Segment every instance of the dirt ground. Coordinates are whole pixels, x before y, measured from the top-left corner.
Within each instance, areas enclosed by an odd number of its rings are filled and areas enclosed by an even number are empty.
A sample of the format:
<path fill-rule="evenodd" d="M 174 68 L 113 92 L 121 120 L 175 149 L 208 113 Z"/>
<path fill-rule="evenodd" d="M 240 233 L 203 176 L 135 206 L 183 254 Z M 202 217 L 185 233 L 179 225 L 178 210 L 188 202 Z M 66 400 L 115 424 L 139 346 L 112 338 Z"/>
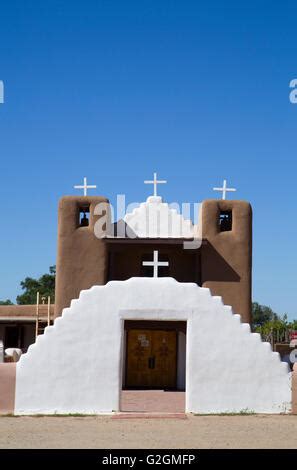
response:
<path fill-rule="evenodd" d="M 166 448 L 297 448 L 297 416 L 246 415 L 244 416 L 190 416 L 186 419 L 113 419 L 107 416 L 87 417 L 0 417 L 0 448 Z"/>

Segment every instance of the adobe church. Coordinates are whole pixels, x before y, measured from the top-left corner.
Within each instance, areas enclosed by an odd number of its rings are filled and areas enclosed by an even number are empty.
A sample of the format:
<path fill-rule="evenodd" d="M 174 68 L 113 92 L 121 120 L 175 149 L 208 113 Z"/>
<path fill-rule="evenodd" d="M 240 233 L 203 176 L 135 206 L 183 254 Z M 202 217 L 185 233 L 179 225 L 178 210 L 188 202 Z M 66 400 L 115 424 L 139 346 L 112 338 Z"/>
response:
<path fill-rule="evenodd" d="M 269 343 L 262 343 L 260 336 L 250 331 L 251 311 L 252 211 L 249 202 L 226 199 L 227 188 L 225 180 L 222 188 L 223 198 L 202 201 L 195 225 L 157 195 L 157 186 L 160 182 L 154 173 L 153 185 L 155 194 L 115 223 L 111 220 L 111 207 L 107 198 L 87 195 L 88 184 L 84 179 L 84 196 L 65 196 L 60 200 L 58 214 L 58 236 L 55 320 L 16 363 L 0 364 L 0 411 L 18 414 L 34 414 L 77 413 L 90 414 L 120 412 L 123 390 L 168 390 L 185 392 L 185 412 L 206 413 L 239 412 L 245 410 L 267 413 L 289 412 L 291 408 L 291 374 L 286 363 L 281 362 L 278 353 L 273 353 Z"/>

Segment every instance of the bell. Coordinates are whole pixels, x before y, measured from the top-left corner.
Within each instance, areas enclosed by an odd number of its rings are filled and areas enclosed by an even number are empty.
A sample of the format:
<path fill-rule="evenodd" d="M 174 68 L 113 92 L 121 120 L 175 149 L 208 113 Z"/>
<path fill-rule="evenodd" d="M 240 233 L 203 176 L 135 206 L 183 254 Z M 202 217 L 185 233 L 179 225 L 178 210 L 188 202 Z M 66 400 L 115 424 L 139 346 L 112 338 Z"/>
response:
<path fill-rule="evenodd" d="M 89 221 L 87 217 L 86 212 L 85 213 L 84 211 L 83 216 L 81 220 L 81 224 L 80 222 L 81 227 L 85 227 L 89 225 Z"/>

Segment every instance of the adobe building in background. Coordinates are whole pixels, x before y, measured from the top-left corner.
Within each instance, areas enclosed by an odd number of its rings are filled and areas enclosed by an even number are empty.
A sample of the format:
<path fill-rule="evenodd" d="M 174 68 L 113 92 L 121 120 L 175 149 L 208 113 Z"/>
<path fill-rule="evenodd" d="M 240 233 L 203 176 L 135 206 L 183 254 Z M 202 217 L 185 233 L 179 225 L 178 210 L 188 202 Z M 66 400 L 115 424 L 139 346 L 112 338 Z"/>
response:
<path fill-rule="evenodd" d="M 153 269 L 144 266 L 143 262 L 152 260 L 154 251 L 158 251 L 159 260 L 168 262 L 168 266 L 159 268 L 158 277 L 171 277 L 181 282 L 193 282 L 202 287 L 209 287 L 212 294 L 221 296 L 225 304 L 232 306 L 233 311 L 241 315 L 243 322 L 250 323 L 251 319 L 252 232 L 252 212 L 250 204 L 244 201 L 220 200 L 206 200 L 201 205 L 198 225 L 194 225 L 168 206 L 159 196 L 152 196 L 131 214 L 126 214 L 123 220 L 112 225 L 108 199 L 101 197 L 81 196 L 66 196 L 60 200 L 58 214 L 58 242 L 55 316 L 61 315 L 63 308 L 69 307 L 72 299 L 78 298 L 80 291 L 96 285 L 103 285 L 112 280 L 124 280 L 134 277 L 153 277 Z M 96 237 L 95 228 L 103 216 L 106 225 L 101 237 Z M 192 248 L 190 243 L 195 237 L 202 238 L 199 247 L 194 242 Z"/>

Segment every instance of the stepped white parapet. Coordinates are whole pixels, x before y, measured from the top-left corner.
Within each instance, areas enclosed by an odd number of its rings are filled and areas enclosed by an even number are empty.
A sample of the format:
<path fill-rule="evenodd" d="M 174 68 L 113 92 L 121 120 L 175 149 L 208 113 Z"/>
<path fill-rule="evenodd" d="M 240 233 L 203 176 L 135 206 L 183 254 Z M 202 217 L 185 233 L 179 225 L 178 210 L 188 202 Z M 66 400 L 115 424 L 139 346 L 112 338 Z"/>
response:
<path fill-rule="evenodd" d="M 64 309 L 62 317 L 58 318 L 53 326 L 48 327 L 17 363 L 15 414 L 98 413 L 118 411 L 122 378 L 123 356 L 123 331 L 125 319 L 156 320 L 187 320 L 186 369 L 186 411 L 198 413 L 221 413 L 249 411 L 264 413 L 278 413 L 291 411 L 291 377 L 287 364 L 281 362 L 278 354 L 272 353 L 270 345 L 262 343 L 259 335 L 251 333 L 249 326 L 241 323 L 239 315 L 233 315 L 230 307 L 224 305 L 219 297 L 212 297 L 209 290 L 190 283 L 180 283 L 171 278 L 133 278 L 126 281 L 113 281 L 104 286 L 96 286 L 81 292 L 79 299 L 72 301 L 70 308 Z"/>
<path fill-rule="evenodd" d="M 150 196 L 146 202 L 142 203 L 130 213 L 127 213 L 124 218 L 124 222 L 134 235 L 140 238 L 194 238 L 194 225 L 190 219 L 187 220 L 167 203 L 163 202 L 161 197 L 157 196 Z"/>

